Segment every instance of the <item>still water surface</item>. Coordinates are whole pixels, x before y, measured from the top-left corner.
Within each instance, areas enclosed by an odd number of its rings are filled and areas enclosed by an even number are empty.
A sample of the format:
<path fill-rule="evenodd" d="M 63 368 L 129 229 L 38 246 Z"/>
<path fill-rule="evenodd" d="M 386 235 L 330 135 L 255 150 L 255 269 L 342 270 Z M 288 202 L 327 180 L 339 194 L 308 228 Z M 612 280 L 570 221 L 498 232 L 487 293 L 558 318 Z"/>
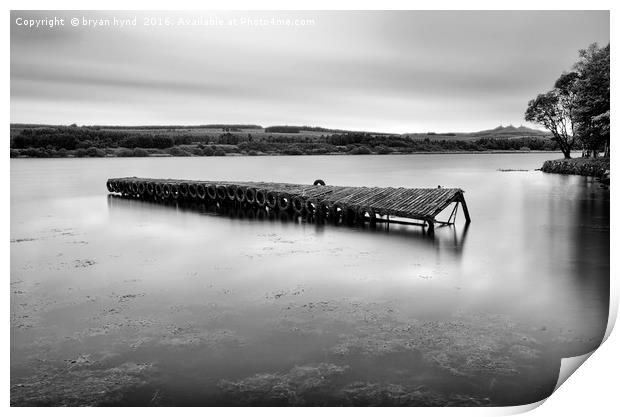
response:
<path fill-rule="evenodd" d="M 186 405 L 266 404 L 273 405 L 502 405 L 531 403 L 548 395 L 556 383 L 561 357 L 581 355 L 599 344 L 606 326 L 609 297 L 609 192 L 592 179 L 546 174 L 534 170 L 556 154 L 316 156 L 11 160 L 11 400 L 13 404 Z M 467 230 L 460 212 L 456 227 L 439 227 L 432 238 L 417 228 L 398 226 L 370 228 L 324 225 L 296 219 L 270 219 L 262 213 L 238 211 L 218 214 L 199 208 L 180 208 L 109 197 L 104 183 L 108 177 L 133 176 L 143 177 L 275 181 L 310 183 L 318 177 L 333 185 L 428 187 L 461 187 L 473 219 Z M 527 170 L 503 172 L 497 169 Z"/>

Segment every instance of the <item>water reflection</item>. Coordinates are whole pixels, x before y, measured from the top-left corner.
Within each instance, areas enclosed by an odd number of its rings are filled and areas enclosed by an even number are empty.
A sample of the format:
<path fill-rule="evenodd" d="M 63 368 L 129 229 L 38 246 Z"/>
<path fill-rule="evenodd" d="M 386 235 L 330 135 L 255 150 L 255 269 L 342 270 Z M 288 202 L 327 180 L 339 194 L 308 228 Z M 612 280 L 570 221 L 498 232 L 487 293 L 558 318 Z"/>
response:
<path fill-rule="evenodd" d="M 575 215 L 573 219 L 577 224 L 570 229 L 572 233 L 568 240 L 570 244 L 570 262 L 569 266 L 575 269 L 576 273 L 571 275 L 574 282 L 573 288 L 578 289 L 579 293 L 574 295 L 583 305 L 583 294 L 588 293 L 600 301 L 600 303 L 584 307 L 584 315 L 594 323 L 599 335 L 604 334 L 608 321 L 595 318 L 606 318 L 608 314 L 610 297 L 609 263 L 610 243 L 609 237 L 610 225 L 610 207 L 609 194 L 601 192 L 601 186 L 599 182 L 593 179 L 588 179 L 585 183 L 585 191 L 576 202 Z"/>
<path fill-rule="evenodd" d="M 304 215 L 290 211 L 272 210 L 267 207 L 262 207 L 234 202 L 221 202 L 215 201 L 203 202 L 176 200 L 166 200 L 136 199 L 131 197 L 114 194 L 108 194 L 107 199 L 108 206 L 111 211 L 118 210 L 134 210 L 138 212 L 148 211 L 157 212 L 168 212 L 172 211 L 224 217 L 252 222 L 275 222 L 300 224 L 313 226 L 317 234 L 323 233 L 326 227 L 338 228 L 346 227 L 359 232 L 387 235 L 394 239 L 414 239 L 418 242 L 440 251 L 447 251 L 456 255 L 462 254 L 468 230 L 470 225 L 466 223 L 461 225 L 445 224 L 436 226 L 435 233 L 428 233 L 426 229 L 417 224 L 404 224 L 386 221 L 371 223 L 365 223 L 331 220 Z"/>

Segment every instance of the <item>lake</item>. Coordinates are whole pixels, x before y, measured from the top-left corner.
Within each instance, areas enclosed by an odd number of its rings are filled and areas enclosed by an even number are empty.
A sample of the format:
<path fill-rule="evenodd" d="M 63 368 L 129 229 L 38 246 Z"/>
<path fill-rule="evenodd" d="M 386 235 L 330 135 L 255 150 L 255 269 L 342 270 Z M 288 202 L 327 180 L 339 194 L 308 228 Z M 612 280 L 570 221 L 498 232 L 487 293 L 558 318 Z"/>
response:
<path fill-rule="evenodd" d="M 544 160 L 560 158 L 559 154 L 530 153 L 526 154 L 477 154 L 69 159 L 11 159 L 11 404 L 22 405 L 516 405 L 540 400 L 553 392 L 562 357 L 581 355 L 599 346 L 606 327 L 609 302 L 609 191 L 592 178 L 546 174 L 536 170 Z M 319 177 L 330 185 L 463 188 L 473 222 L 466 229 L 461 211 L 455 227 L 437 227 L 433 237 L 423 233 L 422 228 L 394 225 L 373 228 L 326 224 L 241 210 L 221 212 L 108 197 L 106 178 L 127 176 L 215 180 L 239 180 L 310 183 Z"/>

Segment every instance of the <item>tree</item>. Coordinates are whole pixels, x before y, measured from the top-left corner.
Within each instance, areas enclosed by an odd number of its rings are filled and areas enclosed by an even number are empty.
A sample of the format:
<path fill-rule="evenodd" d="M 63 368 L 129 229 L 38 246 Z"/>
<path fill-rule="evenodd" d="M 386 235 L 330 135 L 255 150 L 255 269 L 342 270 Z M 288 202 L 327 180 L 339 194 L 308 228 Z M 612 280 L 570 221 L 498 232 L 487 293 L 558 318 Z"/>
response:
<path fill-rule="evenodd" d="M 563 74 L 556 82 L 555 88 L 548 92 L 543 94 L 539 94 L 535 99 L 529 101 L 525 114 L 525 120 L 539 124 L 548 129 L 553 135 L 553 139 L 557 143 L 565 158 L 569 159 L 571 151 L 575 143 L 574 126 L 575 95 L 573 90 L 573 86 L 576 81 L 576 75 L 572 73 Z"/>
<path fill-rule="evenodd" d="M 580 51 L 580 60 L 573 66 L 578 76 L 574 86 L 576 98 L 576 109 L 575 113 L 576 133 L 584 144 L 585 149 L 596 157 L 598 149 L 604 147 L 606 157 L 610 156 L 610 44 L 602 49 L 594 42 L 586 49 Z"/>

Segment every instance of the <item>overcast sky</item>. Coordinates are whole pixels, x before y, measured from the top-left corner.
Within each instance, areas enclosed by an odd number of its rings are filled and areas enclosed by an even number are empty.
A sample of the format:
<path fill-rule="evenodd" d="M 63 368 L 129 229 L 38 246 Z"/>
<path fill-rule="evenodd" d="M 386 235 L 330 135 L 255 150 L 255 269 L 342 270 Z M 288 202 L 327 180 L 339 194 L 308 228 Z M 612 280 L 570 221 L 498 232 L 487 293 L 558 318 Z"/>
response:
<path fill-rule="evenodd" d="M 478 12 L 262 12 L 202 12 L 164 13 L 68 12 L 12 12 L 11 43 L 11 123 L 95 124 L 188 124 L 231 123 L 317 125 L 327 127 L 392 132 L 473 131 L 509 124 L 524 124 L 523 115 L 528 99 L 552 87 L 554 80 L 578 59 L 578 50 L 593 42 L 609 43 L 609 14 L 605 12 Z M 137 27 L 84 28 L 82 18 L 137 18 Z M 65 19 L 65 26 L 29 28 L 16 24 L 18 18 L 37 19 L 56 16 Z M 167 18 L 174 26 L 144 26 L 144 17 Z M 180 26 L 178 18 L 200 18 L 211 26 Z M 306 19 L 303 26 L 272 25 L 272 19 Z M 268 21 L 258 26 L 246 24 L 243 19 L 260 17 Z M 81 19 L 78 27 L 71 27 L 71 18 Z"/>

